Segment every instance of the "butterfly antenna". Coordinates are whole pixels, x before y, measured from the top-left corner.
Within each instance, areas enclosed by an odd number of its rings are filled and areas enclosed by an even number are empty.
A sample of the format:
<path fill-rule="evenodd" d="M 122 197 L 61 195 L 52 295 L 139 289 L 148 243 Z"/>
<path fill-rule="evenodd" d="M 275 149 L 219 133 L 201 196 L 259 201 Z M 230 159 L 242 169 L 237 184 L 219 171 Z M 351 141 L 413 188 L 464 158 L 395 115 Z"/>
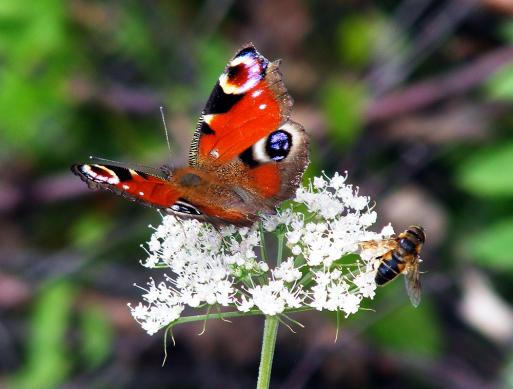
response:
<path fill-rule="evenodd" d="M 108 164 L 120 164 L 120 162 L 118 161 L 113 160 L 100 157 L 98 157 L 90 155 L 88 159 L 94 162 L 100 162 Z"/>
<path fill-rule="evenodd" d="M 169 131 L 167 126 L 166 123 L 164 111 L 164 107 L 162 106 L 160 106 L 160 110 L 163 124 L 164 125 L 166 140 L 169 152 L 170 152 L 171 155 L 171 150 L 169 136 Z"/>

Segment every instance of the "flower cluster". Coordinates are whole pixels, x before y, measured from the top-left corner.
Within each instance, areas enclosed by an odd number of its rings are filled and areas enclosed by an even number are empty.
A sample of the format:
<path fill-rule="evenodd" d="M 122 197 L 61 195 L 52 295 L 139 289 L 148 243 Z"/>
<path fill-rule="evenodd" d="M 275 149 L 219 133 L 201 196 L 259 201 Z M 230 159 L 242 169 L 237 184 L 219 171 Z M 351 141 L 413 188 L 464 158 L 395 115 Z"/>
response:
<path fill-rule="evenodd" d="M 157 227 L 146 247 L 148 256 L 143 265 L 150 268 L 164 268 L 169 272 L 158 284 L 151 278 L 142 297 L 145 302 L 131 308 L 133 316 L 150 335 L 179 318 L 185 308 L 208 308 L 214 305 L 244 312 L 256 309 L 266 315 L 275 315 L 299 308 L 308 308 L 320 310 L 341 311 L 347 316 L 358 311 L 363 298 L 373 298 L 376 286 L 374 280 L 376 262 L 374 256 L 360 253 L 360 242 L 381 239 L 393 235 L 393 229 L 388 225 L 379 234 L 367 230 L 376 220 L 376 214 L 369 206 L 369 198 L 358 194 L 358 189 L 346 184 L 346 176 L 335 174 L 332 178 L 316 177 L 309 186 L 297 189 L 296 198 L 275 215 L 264 216 L 260 222 L 263 228 L 237 228 L 230 226 L 217 230 L 209 224 L 191 220 L 179 220 L 172 216 L 165 216 L 161 225 Z M 277 253 L 266 254 L 265 239 L 276 238 L 278 248 Z"/>

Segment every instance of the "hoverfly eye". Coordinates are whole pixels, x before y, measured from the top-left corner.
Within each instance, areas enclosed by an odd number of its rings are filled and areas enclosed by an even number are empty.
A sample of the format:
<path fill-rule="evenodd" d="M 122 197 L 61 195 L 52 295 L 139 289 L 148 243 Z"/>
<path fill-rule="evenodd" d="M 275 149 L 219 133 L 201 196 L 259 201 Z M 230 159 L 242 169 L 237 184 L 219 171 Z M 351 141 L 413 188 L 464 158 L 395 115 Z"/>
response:
<path fill-rule="evenodd" d="M 414 254 L 416 251 L 416 245 L 410 240 L 406 238 L 404 238 L 399 241 L 399 243 L 400 247 L 409 254 Z"/>

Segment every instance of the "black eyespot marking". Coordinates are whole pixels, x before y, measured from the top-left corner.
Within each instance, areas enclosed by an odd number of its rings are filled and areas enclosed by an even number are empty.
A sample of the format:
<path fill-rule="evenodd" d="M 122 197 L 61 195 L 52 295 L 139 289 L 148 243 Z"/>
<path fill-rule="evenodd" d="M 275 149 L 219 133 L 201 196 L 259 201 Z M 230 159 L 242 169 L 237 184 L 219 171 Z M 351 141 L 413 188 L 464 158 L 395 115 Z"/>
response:
<path fill-rule="evenodd" d="M 245 163 L 248 167 L 252 168 L 258 166 L 259 163 L 254 159 L 252 148 L 254 147 L 249 147 L 239 155 L 239 157 L 243 163 Z"/>
<path fill-rule="evenodd" d="M 270 159 L 276 161 L 280 161 L 286 158 L 290 151 L 292 146 L 292 138 L 291 134 L 285 131 L 281 130 L 277 130 L 269 135 L 266 142 L 265 148 L 266 152 Z"/>
<path fill-rule="evenodd" d="M 203 134 L 210 135 L 215 134 L 215 132 L 203 119 L 199 125 L 199 131 Z"/>
<path fill-rule="evenodd" d="M 198 186 L 201 182 L 201 178 L 197 175 L 192 173 L 188 173 L 184 175 L 183 175 L 180 180 L 180 184 L 187 187 L 192 186 Z"/>
<path fill-rule="evenodd" d="M 233 79 L 236 78 L 239 73 L 244 69 L 245 65 L 243 64 L 239 64 L 235 66 L 230 66 L 228 69 L 227 75 L 229 79 Z"/>
<path fill-rule="evenodd" d="M 132 175 L 128 169 L 122 167 L 109 165 L 105 165 L 105 167 L 114 172 L 120 182 L 127 181 L 132 179 Z M 92 170 L 101 175 L 105 175 L 105 171 L 99 170 L 101 171 L 95 171 L 95 167 L 93 164 L 92 169 Z M 142 174 L 139 174 L 145 178 Z"/>
<path fill-rule="evenodd" d="M 197 215 L 195 216 L 201 215 L 201 212 L 195 207 L 188 203 L 182 199 L 179 199 L 179 200 L 169 208 L 176 213 L 180 213 L 188 215 Z"/>
<path fill-rule="evenodd" d="M 223 90 L 218 81 L 215 86 L 205 106 L 204 110 L 204 114 L 212 114 L 225 113 L 229 111 L 245 94 L 226 94 Z"/>

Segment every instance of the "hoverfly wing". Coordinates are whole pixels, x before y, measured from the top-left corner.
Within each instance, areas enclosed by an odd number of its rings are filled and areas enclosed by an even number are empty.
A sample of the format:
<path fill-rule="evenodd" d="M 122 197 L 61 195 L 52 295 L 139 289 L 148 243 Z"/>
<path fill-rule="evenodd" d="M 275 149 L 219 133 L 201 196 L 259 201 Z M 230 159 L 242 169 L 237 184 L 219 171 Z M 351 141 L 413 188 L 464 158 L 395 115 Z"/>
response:
<path fill-rule="evenodd" d="M 419 271 L 418 266 L 411 266 L 405 275 L 405 285 L 408 296 L 412 305 L 416 308 L 420 304 L 421 298 L 421 290 L 420 275 Z"/>

